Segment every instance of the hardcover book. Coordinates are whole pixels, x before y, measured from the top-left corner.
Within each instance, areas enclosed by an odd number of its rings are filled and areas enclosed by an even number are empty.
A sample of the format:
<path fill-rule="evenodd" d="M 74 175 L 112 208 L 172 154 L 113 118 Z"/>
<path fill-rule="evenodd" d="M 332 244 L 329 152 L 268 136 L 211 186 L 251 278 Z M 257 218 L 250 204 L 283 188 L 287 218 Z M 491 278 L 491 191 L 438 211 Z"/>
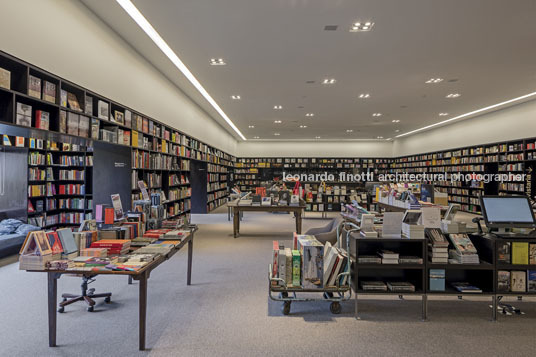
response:
<path fill-rule="evenodd" d="M 124 125 L 128 127 L 131 127 L 132 118 L 132 114 L 129 110 L 125 110 L 124 117 L 125 120 Z"/>
<path fill-rule="evenodd" d="M 80 115 L 79 118 L 79 136 L 86 137 L 86 138 L 89 137 L 90 127 L 90 118 L 86 117 L 87 116 Z"/>
<path fill-rule="evenodd" d="M 40 110 L 36 110 L 36 121 L 35 126 L 40 129 L 49 130 L 50 117 L 50 113 Z"/>
<path fill-rule="evenodd" d="M 524 271 L 512 271 L 511 274 L 511 291 L 514 292 L 525 292 L 527 283 L 526 276 L 526 272 Z"/>
<path fill-rule="evenodd" d="M 44 82 L 43 89 L 43 100 L 53 103 L 56 103 L 56 85 L 53 83 L 49 82 L 45 80 Z"/>
<path fill-rule="evenodd" d="M 82 111 L 80 105 L 76 96 L 74 93 L 67 92 L 67 101 L 70 109 L 77 111 Z"/>
<path fill-rule="evenodd" d="M 67 100 L 68 98 L 67 91 L 62 89 L 60 91 L 60 106 L 65 107 L 67 107 Z"/>
<path fill-rule="evenodd" d="M 511 260 L 511 246 L 510 242 L 498 242 L 497 245 L 497 258 L 498 262 L 506 264 L 510 264 Z"/>
<path fill-rule="evenodd" d="M 525 265 L 529 264 L 529 244 L 526 242 L 512 242 L 512 264 L 516 264 Z"/>
<path fill-rule="evenodd" d="M 87 114 L 91 116 L 93 116 L 93 97 L 86 95 L 85 98 L 85 102 L 84 109 L 85 114 Z"/>
<path fill-rule="evenodd" d="M 20 114 L 17 113 L 16 116 L 16 124 L 19 125 L 24 126 L 31 127 L 31 116 L 27 116 Z"/>
<path fill-rule="evenodd" d="M 292 280 L 292 285 L 295 287 L 299 287 L 301 284 L 301 276 L 300 272 L 301 266 L 301 261 L 300 252 L 297 250 L 293 250 L 292 253 L 292 273 L 293 271 Z"/>
<path fill-rule="evenodd" d="M 62 133 L 67 133 L 67 112 L 62 110 L 60 110 L 59 121 L 59 132 Z"/>
<path fill-rule="evenodd" d="M 528 276 L 528 291 L 531 292 L 536 292 L 536 270 L 528 270 L 527 274 Z"/>
<path fill-rule="evenodd" d="M 10 89 L 10 83 L 11 75 L 10 71 L 0 67 L 0 87 L 7 89 Z"/>
<path fill-rule="evenodd" d="M 98 116 L 100 119 L 109 120 L 109 104 L 106 102 L 99 100 L 98 101 Z"/>
<path fill-rule="evenodd" d="M 530 243 L 529 246 L 529 264 L 532 265 L 536 265 L 536 243 Z"/>
<path fill-rule="evenodd" d="M 41 99 L 41 79 L 37 77 L 30 75 L 29 74 L 28 91 L 28 95 L 33 97 L 36 98 Z"/>
<path fill-rule="evenodd" d="M 91 121 L 91 138 L 95 140 L 98 140 L 99 136 L 100 123 L 98 119 L 92 118 Z"/>
<path fill-rule="evenodd" d="M 78 136 L 79 134 L 79 115 L 71 112 L 69 112 L 67 118 L 67 133 L 71 135 L 75 135 Z"/>
<path fill-rule="evenodd" d="M 510 290 L 510 281 L 511 283 L 510 271 L 503 271 L 499 270 L 497 273 L 497 291 L 500 292 L 509 292 Z"/>

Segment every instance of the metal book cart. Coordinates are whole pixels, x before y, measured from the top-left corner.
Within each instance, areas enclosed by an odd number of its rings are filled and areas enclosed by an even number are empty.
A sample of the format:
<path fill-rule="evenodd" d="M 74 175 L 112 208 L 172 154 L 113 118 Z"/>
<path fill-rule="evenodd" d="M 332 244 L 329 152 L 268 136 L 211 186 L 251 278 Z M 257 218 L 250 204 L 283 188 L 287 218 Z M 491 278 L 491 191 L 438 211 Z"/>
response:
<path fill-rule="evenodd" d="M 341 310 L 340 302 L 349 300 L 351 297 L 351 264 L 347 264 L 349 268 L 345 272 L 339 273 L 336 279 L 336 286 L 313 289 L 305 289 L 301 287 L 289 287 L 284 279 L 272 276 L 272 265 L 270 263 L 268 277 L 268 295 L 271 300 L 276 301 L 283 302 L 282 307 L 282 311 L 284 315 L 289 315 L 292 302 L 323 301 L 330 302 L 330 311 L 334 314 L 340 314 Z M 304 296 L 299 298 L 298 293 L 322 293 L 322 297 Z M 348 231 L 346 242 L 346 253 L 350 260 L 349 249 Z M 338 242 L 340 247 L 340 239 L 341 233 L 338 226 L 337 232 Z M 340 286 L 340 281 L 346 276 L 346 282 Z"/>

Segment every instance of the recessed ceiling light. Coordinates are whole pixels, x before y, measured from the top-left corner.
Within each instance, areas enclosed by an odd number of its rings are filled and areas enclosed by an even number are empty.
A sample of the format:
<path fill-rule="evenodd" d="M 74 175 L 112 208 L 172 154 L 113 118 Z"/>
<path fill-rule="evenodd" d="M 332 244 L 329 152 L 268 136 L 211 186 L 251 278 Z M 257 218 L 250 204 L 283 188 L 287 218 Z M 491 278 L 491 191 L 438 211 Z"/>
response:
<path fill-rule="evenodd" d="M 255 126 L 254 125 L 250 125 L 247 127 L 251 128 L 255 128 Z"/>
<path fill-rule="evenodd" d="M 379 117 L 383 115 L 380 113 L 373 113 L 372 116 L 375 117 Z"/>
<path fill-rule="evenodd" d="M 438 116 L 446 116 L 450 113 L 443 112 L 438 114 L 440 115 Z"/>
<path fill-rule="evenodd" d="M 309 117 L 313 117 L 314 115 L 314 113 L 306 113 L 306 115 L 304 116 Z"/>
<path fill-rule="evenodd" d="M 370 94 L 368 93 L 362 93 L 364 94 L 360 94 L 359 97 L 361 99 L 366 99 L 370 97 Z"/>
<path fill-rule="evenodd" d="M 398 129 L 394 131 L 397 133 L 401 131 Z"/>
<path fill-rule="evenodd" d="M 332 78 L 328 78 L 324 79 L 322 83 L 325 84 L 332 84 L 336 83 L 336 79 Z"/>
<path fill-rule="evenodd" d="M 279 110 L 283 108 L 282 107 L 281 105 L 275 105 L 274 108 L 275 110 Z"/>
<path fill-rule="evenodd" d="M 138 25 L 155 44 L 181 72 L 220 115 L 243 140 L 247 140 L 245 137 L 210 95 L 188 68 L 180 59 L 143 15 L 130 0 L 116 0 L 116 1 Z"/>
<path fill-rule="evenodd" d="M 430 78 L 430 79 L 425 82 L 425 83 L 429 84 L 433 84 L 442 82 L 444 80 L 441 78 Z"/>
<path fill-rule="evenodd" d="M 300 128 L 307 128 L 307 125 L 300 125 Z"/>
<path fill-rule="evenodd" d="M 317 139 L 318 139 L 322 138 L 319 136 L 314 137 Z"/>
<path fill-rule="evenodd" d="M 364 21 L 366 22 L 361 21 L 360 22 L 356 22 L 352 24 L 349 31 L 352 32 L 366 32 L 371 30 L 374 25 L 374 23 L 370 21 Z"/>
<path fill-rule="evenodd" d="M 211 58 L 210 61 L 210 65 L 217 66 L 226 65 L 225 61 L 221 58 Z"/>
<path fill-rule="evenodd" d="M 325 31 L 336 31 L 338 29 L 338 25 L 326 25 L 324 28 Z"/>
<path fill-rule="evenodd" d="M 231 99 L 236 100 L 240 100 L 241 99 L 240 95 L 233 95 L 232 94 Z"/>
<path fill-rule="evenodd" d="M 393 139 L 392 138 L 388 138 L 385 140 L 389 141 Z"/>
<path fill-rule="evenodd" d="M 257 136 L 254 136 L 254 139 L 259 139 L 261 137 Z"/>
<path fill-rule="evenodd" d="M 458 93 L 451 93 L 447 95 L 446 98 L 456 98 L 460 97 L 460 94 Z"/>
<path fill-rule="evenodd" d="M 346 131 L 347 133 L 351 133 L 354 131 L 351 129 L 347 129 Z"/>
<path fill-rule="evenodd" d="M 280 120 L 274 120 L 274 123 L 279 124 L 283 122 Z"/>
<path fill-rule="evenodd" d="M 395 119 L 391 121 L 394 123 L 398 123 L 401 121 L 397 119 Z"/>
<path fill-rule="evenodd" d="M 274 136 L 280 136 L 280 133 L 274 133 Z"/>
<path fill-rule="evenodd" d="M 377 139 L 383 139 L 383 136 L 377 136 Z"/>

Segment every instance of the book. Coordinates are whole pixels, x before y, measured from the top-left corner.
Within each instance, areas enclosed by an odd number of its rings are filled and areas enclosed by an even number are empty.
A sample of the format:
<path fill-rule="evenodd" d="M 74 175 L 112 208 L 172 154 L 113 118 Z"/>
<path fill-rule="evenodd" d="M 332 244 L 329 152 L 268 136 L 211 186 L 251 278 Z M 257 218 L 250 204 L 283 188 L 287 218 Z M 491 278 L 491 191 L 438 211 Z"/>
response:
<path fill-rule="evenodd" d="M 106 120 L 109 120 L 109 105 L 108 103 L 101 100 L 98 100 L 98 118 Z"/>
<path fill-rule="evenodd" d="M 536 270 L 528 270 L 527 273 L 527 283 L 528 287 L 527 291 L 532 292 L 536 292 Z"/>
<path fill-rule="evenodd" d="M 497 261 L 501 263 L 508 264 L 512 263 L 511 262 L 511 243 L 509 242 L 497 242 Z"/>
<path fill-rule="evenodd" d="M 53 103 L 56 103 L 56 84 L 53 83 L 45 80 L 44 82 L 43 89 L 43 100 Z"/>
<path fill-rule="evenodd" d="M 88 115 L 93 116 L 93 97 L 89 96 L 86 94 L 85 98 L 84 107 L 84 113 Z"/>
<path fill-rule="evenodd" d="M 467 282 L 454 282 L 450 284 L 458 291 L 464 293 L 482 293 L 481 289 L 475 286 L 474 286 Z"/>
<path fill-rule="evenodd" d="M 40 110 L 36 110 L 35 115 L 35 127 L 40 129 L 49 130 L 50 117 L 50 113 Z"/>
<path fill-rule="evenodd" d="M 529 263 L 529 246 L 528 242 L 512 242 L 512 264 L 516 265 L 528 265 Z"/>
<path fill-rule="evenodd" d="M 0 67 L 0 87 L 4 88 L 9 90 L 10 88 L 11 76 L 11 72 L 5 69 Z"/>
<path fill-rule="evenodd" d="M 84 137 L 89 137 L 90 129 L 90 118 L 82 115 L 80 115 L 79 118 L 79 136 Z"/>
<path fill-rule="evenodd" d="M 77 111 L 82 111 L 80 105 L 76 96 L 74 93 L 67 92 L 67 102 L 70 109 Z"/>
<path fill-rule="evenodd" d="M 3 145 L 6 146 L 11 146 L 12 144 L 10 139 L 8 135 L 4 134 L 3 135 Z"/>
<path fill-rule="evenodd" d="M 536 243 L 530 243 L 529 246 L 529 264 L 532 265 L 536 265 Z"/>
<path fill-rule="evenodd" d="M 445 291 L 445 278 L 446 274 L 445 269 L 430 269 L 429 272 L 429 287 L 430 291 Z"/>
<path fill-rule="evenodd" d="M 63 228 L 56 231 L 60 239 L 64 252 L 64 254 L 70 254 L 74 253 L 78 251 L 76 243 L 74 237 L 73 232 L 68 228 Z"/>
<path fill-rule="evenodd" d="M 387 291 L 387 286 L 384 282 L 380 281 L 362 281 L 361 284 L 361 288 L 365 291 Z"/>
<path fill-rule="evenodd" d="M 50 231 L 52 232 L 46 232 L 47 237 L 53 254 L 60 254 L 64 252 L 63 247 L 61 243 L 61 241 L 57 232 Z"/>
<path fill-rule="evenodd" d="M 18 147 L 24 147 L 25 145 L 25 139 L 24 137 L 16 136 L 15 141 L 15 146 Z"/>
<path fill-rule="evenodd" d="M 67 116 L 67 133 L 71 135 L 75 135 L 78 136 L 79 134 L 79 115 L 68 111 Z"/>
<path fill-rule="evenodd" d="M 526 278 L 526 272 L 524 271 L 513 271 L 509 274 L 511 274 L 511 291 L 514 292 L 526 292 L 527 281 Z"/>
<path fill-rule="evenodd" d="M 301 259 L 300 252 L 297 250 L 292 250 L 292 273 L 293 271 L 292 280 L 292 285 L 295 287 L 299 287 L 301 284 L 301 276 L 300 272 L 301 266 Z"/>
<path fill-rule="evenodd" d="M 67 107 L 67 102 L 68 98 L 67 91 L 62 89 L 60 91 L 60 106 L 65 107 Z"/>
<path fill-rule="evenodd" d="M 119 111 L 115 110 L 114 113 L 113 120 L 118 123 L 120 124 L 124 124 L 124 113 L 123 113 Z"/>
<path fill-rule="evenodd" d="M 316 288 L 323 288 L 323 269 L 324 245 L 313 236 L 307 235 L 298 236 L 298 246 L 302 260 L 301 265 L 302 279 L 301 277 L 303 288 L 307 289 Z"/>
<path fill-rule="evenodd" d="M 62 133 L 67 133 L 67 112 L 62 110 L 60 110 L 59 121 L 59 132 Z"/>
<path fill-rule="evenodd" d="M 499 270 L 498 272 L 497 270 L 497 291 L 500 292 L 509 292 L 510 290 L 511 277 L 510 276 L 510 271 Z"/>
<path fill-rule="evenodd" d="M 286 266 L 287 261 L 284 246 L 283 249 L 279 249 L 278 256 L 278 277 L 281 279 L 285 280 L 285 283 L 289 284 L 286 281 L 287 269 L 287 264 Z M 285 285 L 281 280 L 280 283 L 281 286 L 285 286 Z M 291 264 L 288 268 L 291 269 L 292 265 Z"/>
<path fill-rule="evenodd" d="M 91 121 L 91 138 L 95 140 L 98 140 L 99 138 L 100 122 L 98 119 L 92 118 Z"/>
<path fill-rule="evenodd" d="M 477 251 L 475 247 L 467 234 L 449 234 L 449 237 L 454 247 L 458 253 L 462 255 L 471 254 L 477 254 Z"/>
<path fill-rule="evenodd" d="M 24 126 L 31 127 L 32 121 L 32 106 L 23 103 L 17 102 L 16 119 L 16 124 Z"/>
<path fill-rule="evenodd" d="M 35 98 L 41 99 L 41 79 L 37 77 L 30 75 L 29 74 L 28 85 L 28 95 Z"/>
<path fill-rule="evenodd" d="M 132 114 L 129 110 L 125 110 L 124 116 L 125 122 L 124 120 L 124 125 L 130 128 L 131 127 L 132 119 Z"/>
<path fill-rule="evenodd" d="M 272 276 L 273 278 L 278 277 L 279 254 L 279 242 L 277 241 L 273 241 L 272 261 Z M 277 283 L 273 282 L 271 283 L 274 285 Z"/>
<path fill-rule="evenodd" d="M 408 282 L 387 282 L 387 286 L 389 291 L 398 292 L 415 292 L 415 286 L 412 284 Z"/>

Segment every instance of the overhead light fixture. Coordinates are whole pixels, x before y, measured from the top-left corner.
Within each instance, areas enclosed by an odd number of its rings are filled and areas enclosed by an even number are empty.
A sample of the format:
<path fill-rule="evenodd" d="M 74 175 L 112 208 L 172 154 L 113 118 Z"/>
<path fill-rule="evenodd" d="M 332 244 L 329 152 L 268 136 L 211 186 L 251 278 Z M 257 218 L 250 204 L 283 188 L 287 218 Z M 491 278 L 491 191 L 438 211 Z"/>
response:
<path fill-rule="evenodd" d="M 438 114 L 440 115 L 438 116 L 445 116 L 449 115 L 449 113 L 443 112 Z"/>
<path fill-rule="evenodd" d="M 254 136 L 254 139 L 259 139 L 261 137 L 257 136 Z"/>
<path fill-rule="evenodd" d="M 314 115 L 314 113 L 306 113 L 305 116 L 308 117 L 313 117 Z"/>
<path fill-rule="evenodd" d="M 398 129 L 396 129 L 395 132 L 396 133 L 400 132 L 400 130 Z"/>
<path fill-rule="evenodd" d="M 428 80 L 424 82 L 428 84 L 433 84 L 442 82 L 444 80 L 441 78 L 431 78 Z"/>
<path fill-rule="evenodd" d="M 458 93 L 451 93 L 447 95 L 446 94 L 446 98 L 456 98 L 460 97 L 460 94 Z"/>
<path fill-rule="evenodd" d="M 328 78 L 324 79 L 322 83 L 325 84 L 332 84 L 336 83 L 336 79 L 332 78 Z"/>
<path fill-rule="evenodd" d="M 255 128 L 255 126 L 254 125 L 250 125 L 247 127 L 251 128 Z"/>
<path fill-rule="evenodd" d="M 274 133 L 274 136 L 280 136 L 280 133 Z"/>
<path fill-rule="evenodd" d="M 371 30 L 374 25 L 374 23 L 370 21 L 360 21 L 352 24 L 349 31 L 352 32 L 367 32 Z"/>
<path fill-rule="evenodd" d="M 274 123 L 279 124 L 283 122 L 280 120 L 274 120 Z"/>
<path fill-rule="evenodd" d="M 383 139 L 383 136 L 377 136 L 377 139 Z"/>
<path fill-rule="evenodd" d="M 240 100 L 241 99 L 240 95 L 233 95 L 232 94 L 231 99 L 236 100 Z"/>
<path fill-rule="evenodd" d="M 282 106 L 280 105 L 275 105 L 274 108 L 276 110 L 281 110 L 282 108 Z"/>
<path fill-rule="evenodd" d="M 393 139 L 392 138 L 388 138 L 385 140 L 389 141 Z"/>
<path fill-rule="evenodd" d="M 300 125 L 300 128 L 307 128 L 307 125 Z"/>
<path fill-rule="evenodd" d="M 370 97 L 370 94 L 368 93 L 362 93 L 364 94 L 360 94 L 359 97 L 361 99 L 366 99 Z"/>
<path fill-rule="evenodd" d="M 446 120 L 429 125 L 395 136 L 397 137 L 401 137 L 413 134 L 422 131 L 444 124 L 471 116 L 477 114 L 493 109 L 523 100 L 532 97 L 536 96 L 536 91 L 528 94 L 508 100 L 479 109 L 451 118 L 447 119 Z"/>
<path fill-rule="evenodd" d="M 397 119 L 395 119 L 391 121 L 394 123 L 398 123 L 401 121 Z"/>
<path fill-rule="evenodd" d="M 347 129 L 346 131 L 347 133 L 351 133 L 354 131 L 351 129 Z"/>
<path fill-rule="evenodd" d="M 221 58 L 211 58 L 210 61 L 210 65 L 215 66 L 219 66 L 226 65 L 225 61 Z M 117 0 L 118 2 L 122 0 Z"/>
<path fill-rule="evenodd" d="M 375 117 L 379 117 L 383 115 L 380 113 L 373 113 L 372 116 Z"/>
<path fill-rule="evenodd" d="M 319 136 L 314 137 L 317 139 L 318 139 L 322 138 Z"/>
<path fill-rule="evenodd" d="M 183 74 L 229 125 L 243 140 L 247 140 L 245 137 L 216 102 L 204 88 L 201 84 L 164 40 L 130 0 L 115 0 L 129 15 L 169 59 Z"/>

